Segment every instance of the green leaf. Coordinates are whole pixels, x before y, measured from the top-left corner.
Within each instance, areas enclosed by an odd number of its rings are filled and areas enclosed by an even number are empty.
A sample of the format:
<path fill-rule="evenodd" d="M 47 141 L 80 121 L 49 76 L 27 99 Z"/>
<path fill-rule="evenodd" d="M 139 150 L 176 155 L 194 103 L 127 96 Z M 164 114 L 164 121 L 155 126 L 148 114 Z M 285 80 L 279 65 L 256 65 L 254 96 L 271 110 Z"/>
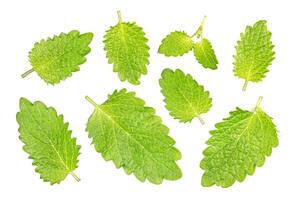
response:
<path fill-rule="evenodd" d="M 86 60 L 85 55 L 87 55 L 90 51 L 89 45 L 93 37 L 93 33 L 88 33 L 80 34 L 79 31 L 74 30 L 66 34 L 62 32 L 59 36 L 55 36 L 46 40 L 42 40 L 34 45 L 34 48 L 30 51 L 29 55 L 29 59 L 32 66 L 32 69 L 26 72 L 21 76 L 24 78 L 29 74 L 34 71 L 47 83 L 52 84 L 56 84 L 63 80 L 72 75 L 72 72 L 80 71 L 79 65 L 83 64 Z"/>
<path fill-rule="evenodd" d="M 29 158 L 33 160 L 33 163 L 36 167 L 35 171 L 40 173 L 41 177 L 45 182 L 49 182 L 52 184 L 59 183 L 66 178 L 69 173 L 78 181 L 80 180 L 73 172 L 77 167 L 80 145 L 76 145 L 76 139 L 71 137 L 71 132 L 68 128 L 68 123 L 65 123 L 62 115 L 58 115 L 55 109 L 51 107 L 46 107 L 46 105 L 39 101 L 32 103 L 24 98 L 20 98 L 20 112 L 17 113 L 17 121 L 19 124 L 20 139 L 24 144 L 23 150 L 29 154 Z"/>
<path fill-rule="evenodd" d="M 159 48 L 158 53 L 164 54 L 166 56 L 181 56 L 186 53 L 193 49 L 193 42 L 191 38 L 184 32 L 174 31 L 176 32 L 172 32 L 163 39 Z"/>
<path fill-rule="evenodd" d="M 278 145 L 278 140 L 276 127 L 271 118 L 261 109 L 259 105 L 261 97 L 254 111 L 249 111 L 238 108 L 234 111 L 229 113 L 231 115 L 222 122 L 216 124 L 216 130 L 210 131 L 211 137 L 206 143 L 209 146 L 203 151 L 204 157 L 199 166 L 205 171 L 202 177 L 202 185 L 207 187 L 216 184 L 217 186 L 228 187 L 234 184 L 235 180 L 242 182 L 246 177 L 246 175 L 253 175 L 256 167 L 260 167 L 264 164 L 266 157 L 271 155 L 272 149 Z"/>
<path fill-rule="evenodd" d="M 217 59 L 214 51 L 211 44 L 208 39 L 203 38 L 203 39 L 195 44 L 194 49 L 194 54 L 197 60 L 203 67 L 213 69 L 217 69 L 218 60 Z"/>
<path fill-rule="evenodd" d="M 190 74 L 185 75 L 182 71 L 178 69 L 174 72 L 170 69 L 165 69 L 162 73 L 162 77 L 159 81 L 161 87 L 161 91 L 165 98 L 166 108 L 170 111 L 170 115 L 177 119 L 181 122 L 191 122 L 193 118 L 198 117 L 201 123 L 204 123 L 200 116 L 202 114 L 208 112 L 212 105 L 212 100 L 209 95 L 209 92 L 204 90 L 203 86 L 198 84 L 192 77 Z"/>
<path fill-rule="evenodd" d="M 123 167 L 127 174 L 133 173 L 142 183 L 146 179 L 155 184 L 160 184 L 164 179 L 171 180 L 176 180 L 182 177 L 181 171 L 175 161 L 181 159 L 181 154 L 174 146 L 175 142 L 172 138 L 168 136 L 169 129 L 162 123 L 161 118 L 155 115 L 155 110 L 150 107 L 146 107 L 143 100 L 136 97 L 134 92 L 127 92 L 123 88 L 122 90 L 113 92 L 103 104 L 98 105 L 88 97 L 85 98 L 94 105 L 95 109 L 93 113 L 90 117 L 87 124 L 87 130 L 97 152 L 101 153 L 104 159 L 113 161 L 117 168 Z"/>
<path fill-rule="evenodd" d="M 245 79 L 245 83 L 243 89 L 246 90 L 247 85 L 249 81 L 258 82 L 262 80 L 265 76 L 268 71 L 268 67 L 274 59 L 275 52 L 273 50 L 274 45 L 272 44 L 271 37 L 271 32 L 269 32 L 266 25 L 267 23 L 264 19 L 255 23 L 253 27 L 249 26 L 246 27 L 245 33 L 241 33 L 241 39 L 237 42 L 236 51 L 236 55 L 234 55 L 234 75 L 240 78 Z"/>
<path fill-rule="evenodd" d="M 119 22 L 114 26 L 109 29 L 104 37 L 104 47 L 109 64 L 113 64 L 113 71 L 118 73 L 119 78 L 122 82 L 126 80 L 132 84 L 140 84 L 140 76 L 147 74 L 147 66 L 149 63 L 149 48 L 147 44 L 148 39 L 145 36 L 145 34 L 141 27 L 140 27 L 134 23 L 122 22 L 120 12 L 118 12 L 119 16 Z"/>

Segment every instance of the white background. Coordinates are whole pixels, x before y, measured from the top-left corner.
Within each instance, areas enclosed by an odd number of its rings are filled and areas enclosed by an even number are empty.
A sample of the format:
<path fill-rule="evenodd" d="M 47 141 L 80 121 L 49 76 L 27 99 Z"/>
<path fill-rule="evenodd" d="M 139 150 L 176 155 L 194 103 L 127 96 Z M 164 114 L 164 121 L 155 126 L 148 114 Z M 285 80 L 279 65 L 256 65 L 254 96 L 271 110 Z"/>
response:
<path fill-rule="evenodd" d="M 299 56 L 299 27 L 300 11 L 296 1 L 269 1 L 255 0 L 243 1 L 223 0 L 219 1 L 183 0 L 124 0 L 66 1 L 60 0 L 36 1 L 30 0 L 8 1 L 0 0 L 0 55 L 1 71 L 0 80 L 1 91 L 0 176 L 0 199 L 143 199 L 264 199 L 283 199 L 288 197 L 299 200 L 300 138 L 299 128 Z M 155 108 L 165 124 L 170 128 L 170 134 L 176 141 L 176 147 L 181 150 L 182 158 L 178 163 L 184 175 L 179 181 L 165 181 L 160 185 L 139 182 L 133 175 L 128 176 L 122 169 L 116 169 L 112 162 L 105 162 L 90 143 L 84 128 L 93 108 L 83 97 L 88 95 L 101 104 L 113 90 L 126 88 L 145 100 L 147 105 Z M 214 128 L 215 123 L 228 116 L 228 112 L 238 106 L 245 109 L 252 109 L 261 94 L 264 98 L 261 106 L 274 119 L 279 131 L 280 144 L 266 161 L 264 166 L 256 169 L 254 176 L 248 176 L 242 184 L 238 182 L 226 189 L 214 186 L 209 188 L 202 187 L 200 182 L 203 172 L 199 167 L 206 141 L 209 137 L 208 131 Z M 19 110 L 18 103 L 20 97 L 25 97 L 32 101 L 41 100 L 49 106 L 55 107 L 60 114 L 64 114 L 78 143 L 82 146 L 79 165 L 75 172 L 82 179 L 78 184 L 70 175 L 61 184 L 52 186 L 39 179 L 39 174 L 35 173 L 27 154 L 22 149 L 22 144 L 18 138 L 18 125 L 14 117 Z M 81 70 L 65 81 L 55 86 L 47 85 L 34 72 L 23 80 L 20 76 L 23 72 L 31 68 L 28 59 L 28 53 L 36 41 L 61 32 L 67 32 L 76 28 L 82 32 L 94 32 L 94 38 L 91 45 L 92 51 L 87 57 L 87 62 L 81 66 Z M 105 31 L 109 26 L 117 24 L 117 9 L 122 11 L 123 21 L 135 21 L 144 28 L 151 48 L 150 64 L 147 75 L 141 78 L 141 84 L 136 86 L 120 81 L 106 60 L 102 42 Z M 158 83 L 161 71 L 166 67 L 179 68 L 190 74 L 212 94 L 213 106 L 209 113 L 202 115 L 206 123 L 203 127 L 196 119 L 190 124 L 183 124 L 171 118 L 164 106 L 163 99 Z M 259 84 L 249 83 L 247 92 L 240 91 L 244 81 L 233 76 L 232 56 L 235 52 L 234 46 L 247 25 L 251 25 L 261 19 L 266 19 L 273 34 L 272 39 L 275 45 L 276 57 L 266 78 Z M 208 15 L 204 29 L 204 36 L 211 40 L 220 63 L 216 71 L 205 69 L 198 64 L 191 52 L 179 58 L 168 58 L 156 53 L 162 38 L 171 31 L 184 30 L 191 34 L 197 29 L 204 15 Z"/>

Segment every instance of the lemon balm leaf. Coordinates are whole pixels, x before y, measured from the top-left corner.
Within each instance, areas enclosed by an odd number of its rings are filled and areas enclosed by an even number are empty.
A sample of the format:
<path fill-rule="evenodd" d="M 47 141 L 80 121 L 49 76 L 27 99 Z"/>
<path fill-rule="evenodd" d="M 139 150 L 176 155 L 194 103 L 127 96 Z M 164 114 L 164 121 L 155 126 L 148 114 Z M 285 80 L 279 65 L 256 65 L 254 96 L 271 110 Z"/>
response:
<path fill-rule="evenodd" d="M 267 23 L 265 20 L 261 20 L 257 22 L 252 26 L 247 26 L 245 32 L 241 34 L 240 39 L 237 43 L 236 49 L 236 53 L 234 56 L 234 75 L 245 80 L 244 87 L 243 85 L 243 90 L 246 90 L 247 85 L 249 81 L 256 82 L 260 82 L 265 77 L 267 72 L 269 71 L 268 66 L 271 64 L 275 57 L 275 53 L 273 50 L 274 46 L 271 40 L 271 32 L 267 28 Z"/>
<path fill-rule="evenodd" d="M 223 187 L 228 187 L 232 185 L 237 181 L 241 182 L 245 179 L 247 175 L 253 175 L 255 171 L 256 167 L 261 167 L 265 163 L 266 157 L 271 155 L 272 149 L 278 145 L 277 129 L 270 116 L 269 116 L 261 109 L 260 104 L 262 98 L 260 98 L 254 111 L 249 111 L 238 108 L 234 111 L 230 112 L 230 116 L 214 126 L 217 129 L 210 131 L 211 136 L 206 143 L 208 146 L 203 153 L 204 157 L 199 166 L 205 171 L 202 177 L 202 185 L 207 187 L 210 186 L 215 185 Z"/>
<path fill-rule="evenodd" d="M 93 37 L 93 33 L 88 33 L 80 34 L 80 31 L 74 30 L 66 34 L 62 33 L 58 36 L 37 42 L 32 49 L 29 54 L 29 60 L 33 68 L 22 74 L 23 78 L 35 71 L 46 83 L 51 84 L 56 84 L 63 80 L 72 75 L 72 73 L 80 70 L 79 66 L 87 61 L 85 57 L 91 50 L 89 45 Z"/>
<path fill-rule="evenodd" d="M 170 115 L 177 119 L 181 122 L 191 122 L 196 116 L 203 125 L 204 122 L 200 115 L 204 113 L 208 112 L 212 105 L 212 100 L 210 96 L 208 91 L 205 91 L 203 86 L 198 84 L 193 78 L 190 74 L 185 75 L 181 70 L 177 69 L 173 71 L 167 68 L 162 73 L 159 82 L 161 89 L 161 91 L 165 98 L 166 108 L 170 111 Z"/>
<path fill-rule="evenodd" d="M 160 184 L 164 179 L 169 180 L 176 180 L 182 177 L 181 170 L 175 162 L 181 158 L 180 152 L 174 147 L 175 141 L 168 135 L 169 130 L 166 126 L 162 124 L 161 118 L 156 115 L 153 108 L 145 106 L 145 102 L 141 99 L 136 97 L 134 92 L 128 92 L 124 89 L 113 92 L 104 103 L 97 105 L 90 97 L 85 97 L 95 108 L 93 114 L 89 117 L 87 125 L 87 131 L 97 152 L 101 153 L 105 160 L 112 160 L 117 168 L 122 167 L 128 175 L 133 173 L 137 179 L 143 182 L 147 179 L 152 183 L 156 184 Z"/>
<path fill-rule="evenodd" d="M 218 60 L 217 59 L 215 53 L 209 40 L 204 38 L 195 44 L 194 49 L 194 54 L 197 60 L 203 67 L 213 69 L 217 69 Z"/>
<path fill-rule="evenodd" d="M 127 81 L 134 85 L 140 84 L 140 79 L 141 75 L 147 74 L 147 66 L 149 63 L 149 47 L 147 44 L 148 40 L 145 36 L 143 29 L 135 23 L 124 22 L 122 21 L 120 11 L 118 11 L 119 19 L 118 23 L 107 31 L 104 37 L 104 48 L 106 52 L 106 56 L 108 59 L 108 63 L 113 64 L 113 71 L 118 73 L 119 79 L 122 81 Z"/>
<path fill-rule="evenodd" d="M 184 32 L 176 31 L 174 32 L 172 32 L 163 39 L 159 48 L 158 53 L 163 54 L 166 56 L 181 56 L 186 53 L 193 49 L 193 43 L 192 39 Z"/>
<path fill-rule="evenodd" d="M 43 103 L 39 101 L 32 103 L 28 100 L 24 98 L 20 98 L 20 112 L 17 113 L 17 121 L 19 124 L 20 139 L 24 144 L 23 148 L 25 152 L 29 154 L 29 158 L 33 160 L 33 165 L 36 166 L 35 171 L 40 174 L 41 179 L 52 184 L 59 183 L 66 178 L 68 174 L 72 175 L 78 182 L 80 180 L 73 172 L 77 167 L 80 146 L 76 144 L 76 139 L 71 137 L 71 132 L 68 128 L 68 123 L 65 123 L 62 115 L 58 115 L 55 109 L 51 107 L 48 107 Z"/>

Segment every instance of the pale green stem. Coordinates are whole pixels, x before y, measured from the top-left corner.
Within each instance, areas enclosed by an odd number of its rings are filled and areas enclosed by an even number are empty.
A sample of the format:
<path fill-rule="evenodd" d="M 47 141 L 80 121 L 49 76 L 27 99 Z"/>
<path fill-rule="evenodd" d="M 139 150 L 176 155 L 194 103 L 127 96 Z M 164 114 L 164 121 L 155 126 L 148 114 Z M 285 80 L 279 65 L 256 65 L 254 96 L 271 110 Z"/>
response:
<path fill-rule="evenodd" d="M 196 32 L 191 36 L 191 38 L 195 36 L 197 36 L 198 39 L 201 35 L 202 37 L 204 23 L 206 19 L 206 16 L 204 16 L 200 25 Z"/>
<path fill-rule="evenodd" d="M 122 23 L 121 11 L 119 10 L 117 11 L 118 17 L 119 24 L 120 23 Z"/>
<path fill-rule="evenodd" d="M 94 106 L 96 107 L 97 105 L 97 103 L 92 99 L 88 96 L 85 96 L 85 99 Z"/>
<path fill-rule="evenodd" d="M 205 123 L 205 121 L 199 116 L 197 116 L 198 119 L 203 126 Z"/>
<path fill-rule="evenodd" d="M 263 97 L 261 95 L 258 99 L 257 103 L 256 104 L 256 108 L 255 106 L 256 109 L 260 107 L 261 101 L 262 103 Z"/>
<path fill-rule="evenodd" d="M 248 83 L 248 80 L 245 80 L 242 90 L 242 91 L 246 91 Z"/>
<path fill-rule="evenodd" d="M 71 174 L 76 181 L 79 182 L 80 180 L 80 179 L 75 173 L 71 172 L 68 174 Z"/>
<path fill-rule="evenodd" d="M 33 68 L 29 70 L 22 74 L 21 77 L 24 78 L 33 72 L 34 72 L 34 69 Z"/>

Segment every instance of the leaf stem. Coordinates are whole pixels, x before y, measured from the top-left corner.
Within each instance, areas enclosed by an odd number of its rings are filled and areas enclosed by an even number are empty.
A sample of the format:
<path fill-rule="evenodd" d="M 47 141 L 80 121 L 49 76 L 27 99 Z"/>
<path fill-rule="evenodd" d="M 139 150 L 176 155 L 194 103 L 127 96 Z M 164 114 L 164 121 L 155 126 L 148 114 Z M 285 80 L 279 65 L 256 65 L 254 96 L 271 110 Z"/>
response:
<path fill-rule="evenodd" d="M 80 180 L 80 179 L 75 173 L 71 172 L 68 174 L 71 174 L 76 181 L 79 182 Z"/>
<path fill-rule="evenodd" d="M 96 107 L 97 105 L 97 103 L 92 99 L 88 96 L 85 96 L 85 99 L 94 106 Z"/>
<path fill-rule="evenodd" d="M 206 19 L 206 16 L 204 16 L 200 25 L 197 30 L 191 37 L 191 38 L 195 36 L 197 36 L 197 38 L 201 38 L 199 37 L 202 36 L 204 24 Z"/>
<path fill-rule="evenodd" d="M 246 91 L 248 83 L 248 80 L 245 80 L 242 90 L 242 91 Z"/>
<path fill-rule="evenodd" d="M 23 78 L 24 78 L 33 72 L 34 72 L 34 70 L 32 67 L 31 69 L 25 72 L 20 76 Z"/>
<path fill-rule="evenodd" d="M 205 121 L 199 116 L 197 116 L 198 119 L 203 126 L 205 123 Z"/>
<path fill-rule="evenodd" d="M 121 12 L 120 10 L 117 11 L 118 17 L 119 24 L 120 23 L 122 23 L 122 19 Z"/>
<path fill-rule="evenodd" d="M 255 109 L 259 108 L 261 103 L 263 99 L 263 97 L 261 95 L 258 99 L 258 100 L 256 104 Z"/>

